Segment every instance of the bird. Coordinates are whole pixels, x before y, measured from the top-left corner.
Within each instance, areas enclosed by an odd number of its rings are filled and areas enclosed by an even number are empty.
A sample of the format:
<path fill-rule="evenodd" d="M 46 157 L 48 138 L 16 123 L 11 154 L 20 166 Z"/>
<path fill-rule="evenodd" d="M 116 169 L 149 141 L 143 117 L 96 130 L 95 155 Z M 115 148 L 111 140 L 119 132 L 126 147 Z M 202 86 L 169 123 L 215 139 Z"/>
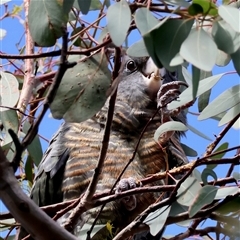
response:
<path fill-rule="evenodd" d="M 168 114 L 160 109 L 154 118 L 149 121 L 158 109 L 159 103 L 159 92 L 166 85 L 177 80 L 176 74 L 168 71 L 164 68 L 157 68 L 150 57 L 132 57 L 125 54 L 122 58 L 122 66 L 119 75 L 120 80 L 117 89 L 117 93 L 108 149 L 103 168 L 96 187 L 96 193 L 110 190 L 135 151 L 137 152 L 134 159 L 123 174 L 120 181 L 116 187 L 116 193 L 137 187 L 136 182 L 148 176 L 187 163 L 187 158 L 180 144 L 181 134 L 175 133 L 165 141 L 163 147 L 153 139 L 154 132 L 162 123 L 162 114 Z M 91 118 L 81 123 L 74 123 L 64 122 L 52 138 L 39 166 L 30 195 L 31 199 L 40 207 L 75 199 L 84 194 L 96 167 L 107 117 L 109 100 L 108 99 L 102 109 Z M 108 203 L 99 216 L 98 224 L 105 224 L 110 223 L 116 233 L 130 223 L 134 218 L 151 204 L 155 202 L 159 195 L 155 193 L 144 193 L 144 194 L 128 197 Z M 72 232 L 77 236 L 82 236 L 81 230 L 84 224 L 91 224 L 96 217 L 100 207 L 90 210 L 79 217 L 78 224 Z M 97 232 L 91 239 L 109 239 L 109 230 Z M 178 115 L 170 119 L 186 123 L 186 115 L 181 111 Z M 65 222 L 70 213 L 66 213 L 60 220 L 60 225 Z M 25 235 L 20 230 L 19 240 Z M 144 133 L 142 132 L 147 123 L 148 125 Z M 140 138 L 138 149 L 135 148 Z M 151 185 L 161 184 L 160 182 L 156 182 Z"/>

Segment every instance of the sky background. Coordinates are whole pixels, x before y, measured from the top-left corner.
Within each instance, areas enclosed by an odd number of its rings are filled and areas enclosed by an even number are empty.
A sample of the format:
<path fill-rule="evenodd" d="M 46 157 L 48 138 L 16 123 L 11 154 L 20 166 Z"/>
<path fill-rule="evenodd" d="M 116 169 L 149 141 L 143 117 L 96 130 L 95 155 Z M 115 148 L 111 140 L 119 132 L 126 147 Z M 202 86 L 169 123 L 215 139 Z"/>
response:
<path fill-rule="evenodd" d="M 19 53 L 15 44 L 19 42 L 23 35 L 23 30 L 22 19 L 17 17 L 9 18 L 9 17 L 0 21 L 0 28 L 5 29 L 7 33 L 4 39 L 0 43 L 0 49 L 3 53 L 14 54 Z M 196 116 L 188 113 L 188 123 L 213 140 L 214 140 L 214 136 L 219 134 L 223 127 L 218 127 L 218 121 L 210 119 L 211 120 L 198 121 Z M 190 131 L 188 131 L 182 141 L 183 143 L 196 150 L 198 154 L 198 158 L 202 156 L 210 143 L 211 142 L 202 138 Z M 224 91 L 230 87 L 239 84 L 239 76 L 235 73 L 224 76 L 212 90 L 211 97 L 211 101 Z M 50 112 L 48 112 L 45 117 L 40 126 L 39 132 L 45 139 L 50 139 L 55 132 L 59 127 L 62 121 L 52 119 L 50 116 Z M 230 147 L 236 146 L 240 144 L 239 135 L 239 130 L 231 129 L 224 138 L 219 145 L 224 142 L 228 142 Z M 214 67 L 213 71 L 213 75 L 221 73 L 235 71 L 231 61 L 226 67 Z M 13 69 L 10 65 L 6 65 L 7 61 L 5 60 L 0 60 L 0 71 L 10 71 Z M 128 39 L 129 47 L 134 42 L 140 38 L 140 35 L 135 31 Z M 217 167 L 217 174 L 219 178 L 225 177 L 226 171 L 226 166 Z M 167 234 L 179 233 L 179 229 L 176 226 L 167 228 Z M 8 8 L 11 11 L 15 5 L 21 5 L 23 1 L 11 1 Z M 90 21 L 96 18 L 97 13 L 93 12 L 90 17 L 85 17 L 83 18 Z M 195 105 L 188 110 L 197 114 L 198 111 L 196 102 Z M 48 143 L 41 139 L 43 150 L 47 149 Z M 0 213 L 7 211 L 4 206 L 0 201 Z M 1 11 L 0 16 L 3 16 L 4 12 L 4 8 L 2 5 L 0 11 Z M 225 156 L 233 156 L 235 153 L 230 152 Z M 20 47 L 24 44 L 24 37 L 20 43 Z M 5 233 L 0 233 L 0 236 L 4 237 Z M 239 172 L 239 166 L 234 170 Z M 191 158 L 189 158 L 190 162 Z"/>

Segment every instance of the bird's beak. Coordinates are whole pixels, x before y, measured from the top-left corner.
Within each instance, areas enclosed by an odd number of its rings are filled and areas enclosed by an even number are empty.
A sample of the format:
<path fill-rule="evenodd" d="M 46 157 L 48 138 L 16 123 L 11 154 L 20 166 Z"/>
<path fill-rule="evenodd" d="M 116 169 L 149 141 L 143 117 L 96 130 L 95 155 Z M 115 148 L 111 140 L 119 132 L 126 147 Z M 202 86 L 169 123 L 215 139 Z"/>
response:
<path fill-rule="evenodd" d="M 146 83 L 148 87 L 148 91 L 151 96 L 154 97 L 160 88 L 161 87 L 163 78 L 165 74 L 165 70 L 164 68 L 160 69 L 156 66 L 151 58 L 149 58 L 144 67 L 142 70 L 142 74 L 144 75 L 145 84 Z"/>

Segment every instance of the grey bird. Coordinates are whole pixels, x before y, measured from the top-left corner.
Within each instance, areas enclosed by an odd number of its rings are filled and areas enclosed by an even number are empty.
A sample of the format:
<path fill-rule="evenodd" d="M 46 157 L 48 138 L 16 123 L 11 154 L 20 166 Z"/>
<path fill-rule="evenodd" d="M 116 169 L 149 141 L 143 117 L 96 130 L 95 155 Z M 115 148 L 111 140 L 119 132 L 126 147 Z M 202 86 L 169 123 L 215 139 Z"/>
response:
<path fill-rule="evenodd" d="M 175 73 L 170 73 L 163 68 L 158 70 L 150 58 L 132 58 L 126 55 L 122 59 L 123 66 L 120 76 L 108 150 L 104 165 L 96 189 L 96 194 L 111 189 L 116 180 L 131 157 L 142 132 L 149 120 L 157 110 L 159 90 L 165 85 L 177 80 Z M 108 100 L 102 109 L 92 118 L 80 123 L 63 123 L 57 133 L 53 136 L 38 168 L 30 196 L 35 203 L 40 207 L 78 198 L 84 193 L 90 181 L 97 163 L 107 115 L 108 105 Z M 187 159 L 180 144 L 180 133 L 175 133 L 163 143 L 165 152 L 153 138 L 154 132 L 162 124 L 163 114 L 168 114 L 160 109 L 155 118 L 151 121 L 143 135 L 133 161 L 126 170 L 116 188 L 116 192 L 121 192 L 136 187 L 136 182 L 148 176 L 186 163 Z M 151 204 L 155 202 L 159 195 L 155 193 L 146 193 L 108 203 L 100 214 L 97 224 L 112 223 L 114 235 L 131 222 L 134 218 Z M 85 224 L 91 224 L 96 217 L 100 207 L 86 211 L 79 219 L 78 223 L 72 233 L 83 238 L 81 230 Z M 109 231 L 105 229 L 96 233 L 91 239 L 111 239 Z M 182 113 L 170 119 L 186 123 L 186 115 Z M 59 221 L 63 225 L 70 213 L 66 213 Z M 19 239 L 26 235 L 23 229 L 20 230 Z M 150 185 L 162 184 L 160 182 L 155 182 Z"/>

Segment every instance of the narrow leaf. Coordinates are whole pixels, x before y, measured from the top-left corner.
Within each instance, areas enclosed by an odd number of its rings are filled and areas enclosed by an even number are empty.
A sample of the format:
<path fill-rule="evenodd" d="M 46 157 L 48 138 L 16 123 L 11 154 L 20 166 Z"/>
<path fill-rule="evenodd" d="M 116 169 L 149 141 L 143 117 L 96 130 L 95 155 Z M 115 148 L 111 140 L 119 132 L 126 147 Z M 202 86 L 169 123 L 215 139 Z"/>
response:
<path fill-rule="evenodd" d="M 186 131 L 188 129 L 184 124 L 180 122 L 170 121 L 171 122 L 167 122 L 163 124 L 159 127 L 158 128 L 155 133 L 154 135 L 154 139 L 157 143 L 159 138 L 163 133 L 170 131 Z"/>
<path fill-rule="evenodd" d="M 193 203 L 190 205 L 189 210 L 189 215 L 190 219 L 192 217 L 204 206 L 211 203 L 214 199 L 218 190 L 218 188 L 214 186 L 207 185 L 200 189 L 200 190 L 197 195 L 194 199 Z"/>
<path fill-rule="evenodd" d="M 196 97 L 199 84 L 200 78 L 200 69 L 199 69 L 196 67 L 192 65 L 192 73 L 193 77 L 192 82 L 192 87 L 193 93 L 192 91 L 193 99 L 195 99 L 195 97 Z"/>
<path fill-rule="evenodd" d="M 225 111 L 236 105 L 240 102 L 240 85 L 236 85 L 228 89 L 221 94 L 210 103 L 201 113 L 198 118 L 199 120 L 203 120 L 209 118 Z"/>
<path fill-rule="evenodd" d="M 239 188 L 236 186 L 232 187 L 223 187 L 219 188 L 215 197 L 216 200 L 220 200 L 226 198 L 228 196 L 234 195 L 238 193 L 239 192 Z"/>
<path fill-rule="evenodd" d="M 240 47 L 235 53 L 231 54 L 231 56 L 233 63 L 234 66 L 236 71 L 237 71 L 237 72 L 240 77 L 240 63 L 239 65 L 240 61 Z"/>
<path fill-rule="evenodd" d="M 197 94 L 196 97 L 200 96 L 200 95 L 209 90 L 213 88 L 213 87 L 220 79 L 224 74 L 225 73 L 221 74 L 215 75 L 200 81 Z M 183 105 L 193 100 L 192 95 L 192 88 L 191 86 L 189 87 L 181 93 L 178 99 L 178 101 L 173 101 L 168 105 L 168 109 L 170 109 L 171 110 Z"/>
<path fill-rule="evenodd" d="M 187 125 L 188 129 L 197 135 L 209 141 L 213 140 L 206 135 L 199 131 L 195 128 L 192 126 L 188 124 Z"/>
<path fill-rule="evenodd" d="M 214 177 L 212 178 L 216 181 L 217 180 L 217 176 L 216 174 L 213 170 L 209 168 L 205 168 L 202 172 L 201 177 L 204 184 L 205 185 L 209 184 L 208 183 L 208 178 L 209 176 Z"/>
<path fill-rule="evenodd" d="M 181 142 L 182 149 L 183 147 L 184 153 L 187 155 L 185 156 L 195 157 L 199 154 L 193 149 L 186 145 L 182 143 Z"/>

